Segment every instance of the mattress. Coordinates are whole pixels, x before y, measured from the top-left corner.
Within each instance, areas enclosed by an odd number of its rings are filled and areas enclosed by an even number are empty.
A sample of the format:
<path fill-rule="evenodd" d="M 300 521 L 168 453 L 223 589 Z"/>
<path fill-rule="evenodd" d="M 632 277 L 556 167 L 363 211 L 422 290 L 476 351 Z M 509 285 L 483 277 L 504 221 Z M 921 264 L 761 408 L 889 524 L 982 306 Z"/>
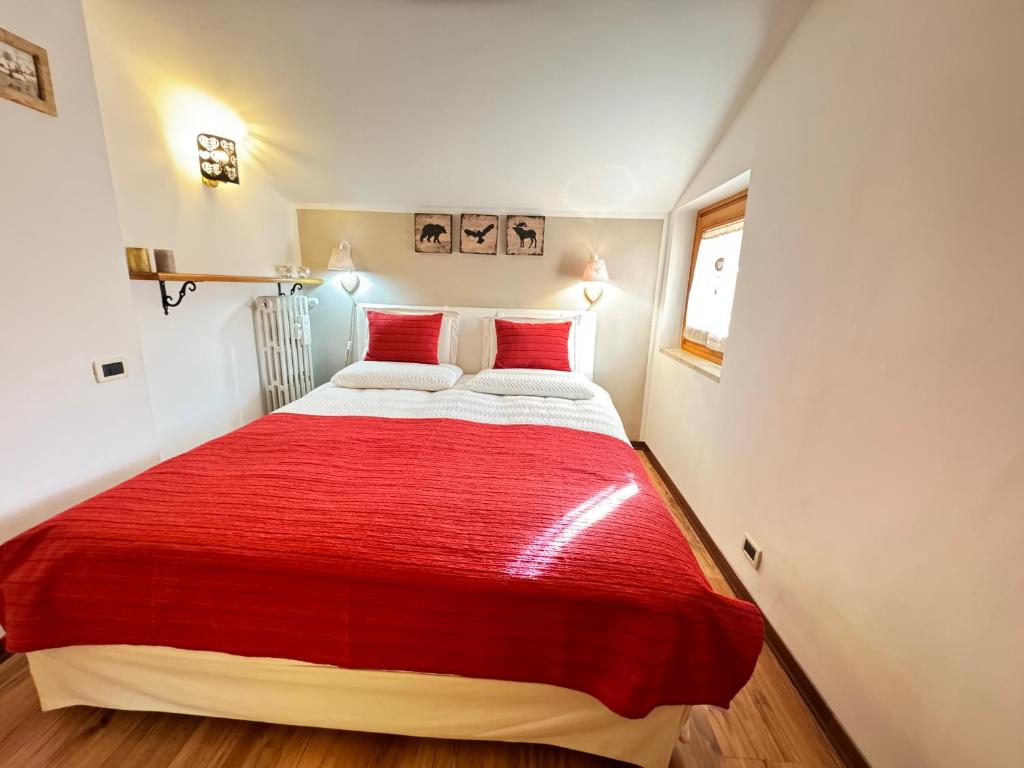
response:
<path fill-rule="evenodd" d="M 549 685 L 586 693 L 623 718 L 644 718 L 660 705 L 727 704 L 751 674 L 763 640 L 762 619 L 754 606 L 712 592 L 679 530 L 628 443 L 606 392 L 590 401 L 484 395 L 459 388 L 439 393 L 346 390 L 327 385 L 280 411 L 168 461 L 55 517 L 0 547 L 0 615 L 11 651 L 33 651 L 79 645 L 137 645 L 292 660 L 357 670 L 392 670 Z"/>

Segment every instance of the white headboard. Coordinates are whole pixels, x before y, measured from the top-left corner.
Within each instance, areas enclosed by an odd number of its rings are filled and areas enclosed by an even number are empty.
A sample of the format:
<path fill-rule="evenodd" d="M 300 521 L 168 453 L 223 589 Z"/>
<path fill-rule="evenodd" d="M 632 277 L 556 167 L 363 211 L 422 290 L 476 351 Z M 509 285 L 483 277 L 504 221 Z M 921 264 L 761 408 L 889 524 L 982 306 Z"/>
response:
<path fill-rule="evenodd" d="M 500 317 L 560 320 L 576 319 L 572 343 L 575 348 L 574 370 L 592 379 L 594 368 L 597 313 L 580 310 L 548 310 L 459 307 L 441 307 L 375 304 L 358 304 L 353 342 L 354 360 L 362 360 L 365 354 L 367 329 L 366 310 L 425 312 L 444 312 L 458 316 L 458 340 L 456 364 L 467 373 L 475 373 L 488 366 L 493 358 L 494 350 L 489 348 L 491 321 Z"/>

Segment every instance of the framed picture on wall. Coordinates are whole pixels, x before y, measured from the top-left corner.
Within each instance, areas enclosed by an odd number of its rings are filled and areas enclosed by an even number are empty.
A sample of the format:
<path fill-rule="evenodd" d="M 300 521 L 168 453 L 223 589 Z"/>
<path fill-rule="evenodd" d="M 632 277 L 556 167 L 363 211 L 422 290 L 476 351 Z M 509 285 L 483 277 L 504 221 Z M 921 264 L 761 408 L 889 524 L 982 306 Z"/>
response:
<path fill-rule="evenodd" d="M 506 222 L 506 253 L 510 255 L 543 255 L 544 251 L 545 216 L 508 215 Z"/>
<path fill-rule="evenodd" d="M 0 97 L 37 110 L 56 117 L 57 111 L 51 79 L 47 53 L 44 49 L 0 27 Z"/>
<path fill-rule="evenodd" d="M 439 214 L 417 213 L 414 216 L 414 239 L 415 251 L 421 253 L 452 253 L 452 214 Z"/>
<path fill-rule="evenodd" d="M 498 216 L 485 214 L 462 214 L 460 218 L 460 252 L 465 253 L 495 255 L 497 251 L 498 231 Z"/>

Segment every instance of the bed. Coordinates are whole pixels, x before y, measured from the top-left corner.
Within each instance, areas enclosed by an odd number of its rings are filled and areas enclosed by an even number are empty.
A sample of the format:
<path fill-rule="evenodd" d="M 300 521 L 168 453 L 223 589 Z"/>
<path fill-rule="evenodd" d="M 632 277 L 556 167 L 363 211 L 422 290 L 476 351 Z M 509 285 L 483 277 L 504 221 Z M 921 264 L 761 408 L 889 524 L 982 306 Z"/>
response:
<path fill-rule="evenodd" d="M 693 704 L 727 705 L 751 674 L 763 641 L 762 619 L 754 606 L 714 593 L 628 442 L 610 397 L 596 385 L 593 399 L 501 396 L 470 391 L 466 377 L 441 392 L 341 388 L 328 383 L 279 411 L 157 466 L 41 524 L 0 547 L 0 615 L 10 652 L 26 651 L 43 709 L 81 704 L 422 736 L 548 743 L 656 768 L 667 764 Z M 486 365 L 490 351 L 486 324 L 507 310 L 445 307 L 458 321 L 457 360 L 469 374 Z M 592 377 L 596 318 L 586 313 L 574 318 L 575 369 Z M 532 312 L 530 317 L 564 317 L 567 313 Z M 366 347 L 358 334 L 356 360 Z"/>

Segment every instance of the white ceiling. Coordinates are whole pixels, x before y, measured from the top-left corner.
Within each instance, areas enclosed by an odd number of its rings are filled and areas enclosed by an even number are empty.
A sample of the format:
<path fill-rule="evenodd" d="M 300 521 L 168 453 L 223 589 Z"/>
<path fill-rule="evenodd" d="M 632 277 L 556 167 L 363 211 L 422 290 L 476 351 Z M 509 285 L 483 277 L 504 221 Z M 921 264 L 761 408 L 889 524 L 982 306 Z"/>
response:
<path fill-rule="evenodd" d="M 233 108 L 248 125 L 253 153 L 283 195 L 298 205 L 396 210 L 435 208 L 658 216 L 668 211 L 713 144 L 725 122 L 783 42 L 811 0 L 306 0 L 299 2 L 256 0 L 85 0 L 92 44 L 116 46 L 132 64 L 196 87 Z"/>

